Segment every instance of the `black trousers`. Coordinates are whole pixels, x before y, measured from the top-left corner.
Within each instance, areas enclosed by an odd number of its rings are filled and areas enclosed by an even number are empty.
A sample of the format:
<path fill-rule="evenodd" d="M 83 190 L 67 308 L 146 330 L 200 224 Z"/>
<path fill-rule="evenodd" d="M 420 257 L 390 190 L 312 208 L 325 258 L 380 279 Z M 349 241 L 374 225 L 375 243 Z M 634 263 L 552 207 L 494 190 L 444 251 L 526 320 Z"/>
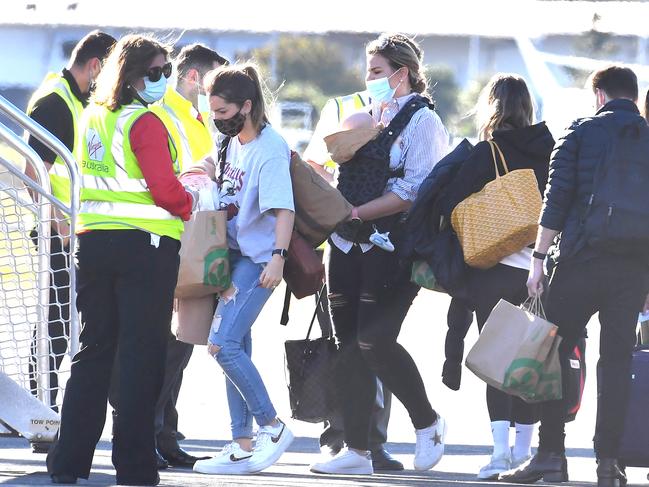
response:
<path fill-rule="evenodd" d="M 517 306 L 526 300 L 528 294 L 526 284 L 528 271 L 503 264 L 499 264 L 487 270 L 471 269 L 467 277 L 467 287 L 471 307 L 475 310 L 478 327 L 481 331 L 491 312 L 498 302 L 503 299 Z M 509 421 L 524 424 L 533 424 L 538 421 L 538 409 L 536 405 L 526 403 L 521 399 L 507 394 L 491 386 L 487 386 L 486 396 L 488 409 L 491 421 Z"/>
<path fill-rule="evenodd" d="M 190 360 L 194 346 L 177 340 L 173 334 L 169 333 L 167 348 L 167 356 L 163 384 L 155 408 L 155 431 L 158 443 L 162 444 L 165 448 L 170 449 L 177 447 L 178 414 L 176 406 L 183 378 L 183 373 Z"/>
<path fill-rule="evenodd" d="M 50 349 L 49 365 L 50 369 L 49 379 L 51 394 L 50 399 L 52 408 L 58 410 L 56 403 L 58 392 L 58 371 L 68 348 L 68 339 L 70 335 L 70 287 L 69 260 L 69 246 L 64 246 L 62 238 L 52 229 L 50 240 L 50 278 L 48 320 L 48 330 Z M 37 372 L 37 331 L 34 330 L 31 348 L 31 354 L 28 366 L 31 393 L 36 394 L 38 389 Z M 38 234 L 33 230 L 30 235 L 34 243 L 38 246 Z"/>
<path fill-rule="evenodd" d="M 174 290 L 177 279 L 179 241 L 162 236 L 158 248 L 151 245 L 151 234 L 135 230 L 101 230 L 80 234 L 78 241 L 77 305 L 83 326 L 80 338 L 81 348 L 74 358 L 63 404 L 59 439 L 48 455 L 49 474 L 69 474 L 84 478 L 89 476 L 94 450 L 104 427 L 108 392 L 114 359 L 120 363 L 119 393 L 119 409 L 114 430 L 112 460 L 117 472 L 117 483 L 132 482 L 151 482 L 157 477 L 154 432 L 154 408 L 162 385 Z"/>
<path fill-rule="evenodd" d="M 193 345 L 178 341 L 173 334 L 169 332 L 163 381 L 155 408 L 155 425 L 156 445 L 168 452 L 179 447 L 177 438 L 178 416 L 176 406 L 182 382 L 184 370 L 188 364 L 193 352 Z M 113 415 L 117 418 L 120 389 L 120 364 L 116 362 L 113 368 L 108 400 L 114 410 Z"/>
<path fill-rule="evenodd" d="M 598 458 L 616 458 L 625 420 L 630 384 L 630 367 L 632 354 L 636 341 L 637 320 L 649 288 L 649 274 L 647 265 L 638 260 L 626 256 L 610 255 L 601 255 L 585 262 L 568 261 L 559 263 L 555 270 L 549 287 L 546 308 L 547 319 L 558 326 L 562 340 L 559 350 L 563 374 L 569 370 L 569 355 L 583 335 L 584 329 L 592 316 L 599 311 L 600 331 L 600 356 L 597 366 L 597 414 L 594 441 L 594 448 Z M 539 450 L 564 452 L 565 403 L 561 400 L 542 403 Z M 562 383 L 567 384 L 565 377 Z"/>
<path fill-rule="evenodd" d="M 340 352 L 337 377 L 339 392 L 343 409 L 345 440 L 350 448 L 369 450 L 368 437 L 371 413 L 376 397 L 376 376 L 403 403 L 416 429 L 428 427 L 436 421 L 437 417 L 428 400 L 422 378 L 411 356 L 397 341 L 403 321 L 420 288 L 409 282 L 408 276 L 394 281 L 399 269 L 396 256 L 375 247 L 365 253 L 356 245 L 347 255 L 332 244 L 328 268 L 328 280 L 331 314 Z"/>
<path fill-rule="evenodd" d="M 371 415 L 369 437 L 369 449 L 373 451 L 383 448 L 383 446 L 387 441 L 387 433 L 391 409 L 392 394 L 387 387 L 383 386 L 383 398 L 382 405 L 376 402 Z M 326 423 L 326 428 L 320 437 L 320 445 L 332 445 L 341 444 L 344 440 L 344 426 L 342 414 L 336 414 L 336 416 L 329 419 Z M 322 336 L 327 336 L 331 335 L 333 329 L 331 319 L 329 303 L 327 295 L 327 288 L 325 284 L 323 295 L 317 303 L 316 313 Z M 322 258 L 323 250 L 317 250 L 318 255 Z M 314 297 L 317 301 L 318 296 Z"/>

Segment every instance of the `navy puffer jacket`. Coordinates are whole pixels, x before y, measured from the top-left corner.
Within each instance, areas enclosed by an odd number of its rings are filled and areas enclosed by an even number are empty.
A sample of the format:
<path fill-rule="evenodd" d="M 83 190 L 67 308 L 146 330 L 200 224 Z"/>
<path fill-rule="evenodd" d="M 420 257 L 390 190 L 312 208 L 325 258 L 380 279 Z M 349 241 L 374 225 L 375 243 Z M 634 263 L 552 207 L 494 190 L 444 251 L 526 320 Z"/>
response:
<path fill-rule="evenodd" d="M 580 259 L 590 258 L 596 253 L 588 247 L 580 232 L 580 222 L 593 189 L 593 184 L 596 168 L 604 160 L 609 149 L 621 127 L 638 121 L 640 116 L 638 108 L 633 101 L 625 99 L 615 99 L 603 106 L 595 116 L 576 120 L 559 140 L 551 157 L 549 177 L 540 223 L 544 227 L 562 232 L 558 260 L 562 261 L 568 258 L 574 258 L 578 253 Z"/>

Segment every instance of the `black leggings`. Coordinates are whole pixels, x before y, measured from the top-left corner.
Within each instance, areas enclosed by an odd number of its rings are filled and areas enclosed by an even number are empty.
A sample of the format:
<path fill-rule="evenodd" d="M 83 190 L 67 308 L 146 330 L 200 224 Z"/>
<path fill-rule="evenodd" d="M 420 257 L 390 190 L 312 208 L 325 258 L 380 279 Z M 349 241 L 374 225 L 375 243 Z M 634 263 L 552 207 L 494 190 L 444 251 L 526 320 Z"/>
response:
<path fill-rule="evenodd" d="M 491 312 L 500 299 L 504 299 L 514 305 L 520 305 L 527 297 L 526 279 L 529 273 L 525 270 L 502 264 L 499 264 L 487 270 L 471 269 L 468 276 L 468 288 L 471 304 L 475 310 L 479 331 L 483 327 Z M 491 421 L 509 421 L 524 424 L 535 424 L 538 420 L 538 409 L 536 405 L 526 403 L 521 399 L 507 394 L 490 386 L 487 386 L 487 405 Z"/>
<path fill-rule="evenodd" d="M 329 299 L 333 323 L 340 350 L 337 378 L 338 391 L 343 408 L 345 439 L 349 447 L 368 451 L 368 435 L 371 413 L 376 394 L 376 375 L 405 406 L 416 429 L 428 427 L 436 421 L 437 417 L 428 400 L 423 381 L 411 356 L 397 341 L 402 323 L 420 287 L 409 282 L 407 276 L 396 278 L 399 273 L 397 256 L 375 247 L 364 254 L 357 245 L 346 254 L 331 244 L 328 272 Z"/>

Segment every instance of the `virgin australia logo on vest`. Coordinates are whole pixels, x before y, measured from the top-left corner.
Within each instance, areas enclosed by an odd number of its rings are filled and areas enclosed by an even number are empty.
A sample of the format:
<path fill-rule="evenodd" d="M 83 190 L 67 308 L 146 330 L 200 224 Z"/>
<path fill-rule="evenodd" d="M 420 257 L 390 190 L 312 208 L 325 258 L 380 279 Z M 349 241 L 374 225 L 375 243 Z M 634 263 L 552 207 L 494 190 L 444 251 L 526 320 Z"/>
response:
<path fill-rule="evenodd" d="M 105 150 L 104 146 L 99 135 L 95 129 L 89 128 L 86 133 L 87 146 L 88 150 L 89 158 L 96 161 L 102 161 L 104 156 Z"/>
<path fill-rule="evenodd" d="M 97 131 L 92 128 L 88 128 L 86 134 L 86 141 L 89 160 L 83 160 L 83 167 L 91 172 L 102 173 L 109 173 L 109 167 L 102 162 L 105 154 L 105 148 Z"/>

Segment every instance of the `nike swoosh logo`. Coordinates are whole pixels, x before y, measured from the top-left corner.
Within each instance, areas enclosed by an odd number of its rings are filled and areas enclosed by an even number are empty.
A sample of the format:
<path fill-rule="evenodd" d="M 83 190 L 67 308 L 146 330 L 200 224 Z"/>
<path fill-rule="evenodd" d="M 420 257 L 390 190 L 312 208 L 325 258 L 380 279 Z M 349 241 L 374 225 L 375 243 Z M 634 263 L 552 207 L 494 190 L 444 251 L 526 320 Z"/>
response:
<path fill-rule="evenodd" d="M 273 443 L 277 443 L 281 437 L 283 433 L 285 428 L 285 424 L 283 424 L 282 428 L 278 436 L 276 437 L 272 437 L 271 440 Z"/>
<path fill-rule="evenodd" d="M 239 458 L 238 458 L 233 454 L 230 455 L 230 460 L 233 462 L 237 462 L 248 459 L 252 457 L 252 455 L 247 456 Z"/>

